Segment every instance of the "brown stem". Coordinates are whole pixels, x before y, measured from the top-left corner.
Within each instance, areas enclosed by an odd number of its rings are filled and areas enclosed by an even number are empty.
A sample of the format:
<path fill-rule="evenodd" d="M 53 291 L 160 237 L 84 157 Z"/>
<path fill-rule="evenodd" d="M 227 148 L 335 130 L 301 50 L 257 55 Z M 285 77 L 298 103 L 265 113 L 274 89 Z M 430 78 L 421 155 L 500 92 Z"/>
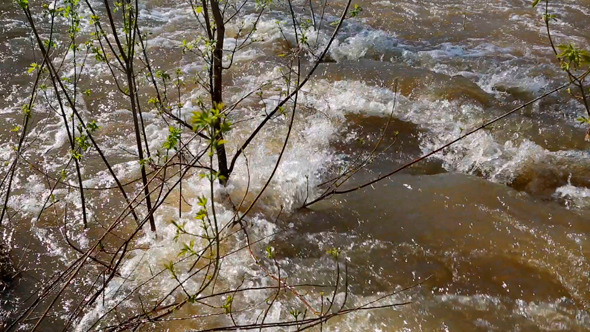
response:
<path fill-rule="evenodd" d="M 211 10 L 216 26 L 215 47 L 213 53 L 213 79 L 212 77 L 213 83 L 211 94 L 213 106 L 216 108 L 223 104 L 223 80 L 222 76 L 223 68 L 223 49 L 225 33 L 225 26 L 222 13 L 220 9 L 218 0 L 211 0 Z M 225 144 L 217 144 L 216 150 L 218 165 L 218 169 L 220 177 L 220 183 L 225 184 L 230 174 L 225 147 Z M 214 133 L 212 133 L 212 140 L 223 140 L 223 134 L 221 131 L 221 120 L 218 120 L 214 125 Z"/>

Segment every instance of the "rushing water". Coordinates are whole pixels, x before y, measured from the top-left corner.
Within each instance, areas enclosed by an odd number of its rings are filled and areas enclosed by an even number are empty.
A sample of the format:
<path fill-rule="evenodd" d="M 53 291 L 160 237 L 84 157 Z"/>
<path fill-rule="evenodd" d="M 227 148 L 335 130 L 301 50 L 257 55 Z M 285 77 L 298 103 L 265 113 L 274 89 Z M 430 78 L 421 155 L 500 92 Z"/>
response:
<path fill-rule="evenodd" d="M 391 112 L 394 118 L 385 137 L 385 144 L 395 143 L 354 180 L 360 182 L 395 168 L 451 140 L 468 130 L 565 82 L 545 37 L 540 13 L 527 0 L 467 1 L 359 1 L 364 10 L 359 20 L 347 22 L 324 63 L 305 90 L 293 140 L 251 227 L 254 235 L 266 236 L 286 274 L 296 283 L 322 283 L 333 278 L 333 265 L 324 252 L 339 247 L 349 266 L 350 300 L 358 305 L 386 292 L 424 281 L 421 285 L 395 296 L 394 301 L 412 301 L 410 305 L 353 314 L 330 321 L 334 331 L 398 331 L 547 330 L 590 331 L 590 143 L 583 141 L 586 128 L 574 120 L 585 114 L 584 108 L 563 92 L 536 103 L 398 175 L 357 192 L 333 198 L 304 210 L 297 209 L 317 184 L 328 178 L 330 173 L 371 149 Z M 13 247 L 12 255 L 22 271 L 3 306 L 7 309 L 21 307 L 40 279 L 46 278 L 76 256 L 63 240 L 64 227 L 57 215 L 32 222 L 50 186 L 38 172 L 20 172 L 9 206 L 22 212 L 1 231 Z M 16 135 L 9 130 L 20 121 L 20 107 L 32 78 L 25 71 L 34 60 L 27 28 L 11 0 L 0 1 L 0 161 L 9 160 Z M 90 87 L 97 91 L 85 99 L 86 111 L 99 121 L 110 158 L 117 161 L 116 170 L 126 182 L 138 176 L 132 143 L 125 139 L 133 123 L 123 101 L 112 95 L 109 105 L 100 102 L 113 88 L 97 65 Z M 142 2 L 141 18 L 150 26 L 150 41 L 156 63 L 164 69 L 182 68 L 187 74 L 197 70 L 189 59 L 180 60 L 179 44 L 195 30 L 185 23 L 192 18 L 184 2 L 153 0 Z M 261 40 L 238 59 L 225 93 L 236 98 L 278 73 L 272 57 L 282 52 L 276 21 L 289 21 L 285 13 L 276 10 L 263 17 L 255 36 Z M 140 283 L 153 265 L 159 267 L 179 251 L 166 216 L 176 214 L 172 206 L 158 217 L 159 236 L 150 249 L 135 250 L 122 269 L 131 277 L 112 286 L 124 290 Z M 35 121 L 27 157 L 38 161 L 42 168 L 57 175 L 68 147 L 58 118 L 39 116 Z M 279 151 L 284 127 L 273 126 L 248 153 L 251 174 L 244 168 L 238 169 L 229 184 L 229 194 L 239 200 L 251 175 L 253 189 L 260 188 L 276 159 L 267 157 Z M 584 47 L 590 46 L 590 0 L 553 0 L 551 9 L 560 11 L 561 19 L 555 25 L 555 36 L 561 43 L 570 40 Z M 235 256 L 227 265 L 227 282 L 258 272 L 247 254 Z M 148 113 L 146 130 L 154 151 L 167 136 L 167 125 Z M 86 185 L 110 184 L 98 162 L 85 164 Z M 118 198 L 100 193 L 90 195 L 100 216 L 107 216 Z M 153 280 L 142 297 L 156 296 L 175 283 L 168 276 Z M 195 175 L 184 188 L 193 199 L 207 191 L 206 184 Z M 231 150 L 257 124 L 247 121 L 228 138 Z M 117 291 L 80 321 L 81 330 L 117 298 Z M 56 321 L 75 304 L 75 287 L 61 304 Z M 278 301 L 268 318 L 288 317 L 289 307 Z M 70 231 L 76 243 L 85 249 L 93 235 Z M 244 119 L 258 115 L 252 104 L 236 115 Z M 75 194 L 61 188 L 60 196 L 76 204 Z M 197 327 L 183 322 L 168 325 L 172 329 Z M 154 242 L 149 233 L 136 246 Z M 182 92 L 188 96 L 200 95 L 188 87 Z M 219 212 L 222 218 L 231 215 L 230 209 Z M 185 105 L 183 112 L 190 115 L 192 105 Z M 186 206 L 186 220 L 194 211 Z M 264 296 L 245 301 L 265 301 Z"/>

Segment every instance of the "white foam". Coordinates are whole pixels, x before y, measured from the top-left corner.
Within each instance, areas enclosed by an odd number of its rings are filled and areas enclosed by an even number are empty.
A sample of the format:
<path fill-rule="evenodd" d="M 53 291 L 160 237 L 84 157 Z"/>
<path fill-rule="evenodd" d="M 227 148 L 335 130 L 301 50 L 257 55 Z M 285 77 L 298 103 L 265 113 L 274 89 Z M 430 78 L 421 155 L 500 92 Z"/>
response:
<path fill-rule="evenodd" d="M 590 188 L 582 187 L 577 187 L 569 184 L 556 188 L 554 195 L 557 198 L 565 199 L 568 205 L 576 208 L 585 209 L 590 208 Z"/>

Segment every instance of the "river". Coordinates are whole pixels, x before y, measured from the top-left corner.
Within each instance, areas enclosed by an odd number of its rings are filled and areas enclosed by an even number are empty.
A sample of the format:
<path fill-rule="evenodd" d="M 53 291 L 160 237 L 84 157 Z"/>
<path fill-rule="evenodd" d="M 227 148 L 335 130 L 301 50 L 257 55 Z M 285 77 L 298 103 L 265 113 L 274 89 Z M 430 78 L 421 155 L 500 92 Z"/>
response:
<path fill-rule="evenodd" d="M 586 112 L 565 90 L 537 102 L 416 165 L 372 186 L 299 209 L 308 196 L 319 195 L 318 185 L 360 156 L 369 153 L 392 114 L 381 148 L 389 147 L 352 180 L 358 184 L 390 171 L 450 141 L 470 130 L 568 81 L 554 57 L 545 34 L 541 8 L 533 9 L 529 0 L 378 1 L 356 1 L 363 9 L 358 18 L 346 22 L 327 58 L 304 89 L 292 139 L 275 177 L 250 219 L 251 236 L 265 239 L 259 246 L 261 257 L 266 246 L 272 247 L 284 274 L 295 284 L 328 284 L 334 277 L 334 262 L 326 252 L 337 247 L 346 266 L 350 304 L 360 305 L 389 292 L 413 286 L 388 299 L 389 303 L 412 302 L 397 307 L 357 312 L 332 319 L 325 328 L 332 331 L 590 331 L 590 143 L 583 141 L 587 127 L 575 121 Z M 31 303 L 29 297 L 47 279 L 80 255 L 63 240 L 66 232 L 81 249 L 87 249 L 116 212 L 120 199 L 114 191 L 88 191 L 93 227 L 84 232 L 79 220 L 67 228 L 58 209 L 36 219 L 52 181 L 22 162 L 8 206 L 12 209 L 10 220 L 1 230 L 21 273 L 3 298 L 1 319 Z M 168 275 L 146 278 L 176 256 L 180 247 L 169 219 L 179 214 L 173 202 L 157 215 L 158 235 L 144 233 L 121 268 L 126 278 L 115 279 L 108 295 L 76 319 L 77 330 L 87 330 L 98 317 L 115 304 L 122 306 L 123 316 L 166 293 L 176 282 Z M 10 161 L 17 136 L 10 130 L 22 120 L 20 108 L 31 87 L 32 76 L 26 70 L 37 60 L 23 15 L 10 0 L 0 0 L 0 162 Z M 131 181 L 139 175 L 131 134 L 132 120 L 124 100 L 116 96 L 107 72 L 97 64 L 96 70 L 90 70 L 84 87 L 94 91 L 84 97 L 84 114 L 100 123 L 100 139 L 122 180 Z M 186 3 L 169 0 L 140 1 L 140 18 L 150 30 L 148 43 L 157 67 L 171 72 L 179 67 L 187 76 L 199 70 L 190 58 L 183 57 L 178 46 L 195 31 Z M 286 50 L 276 21 L 288 24 L 290 16 L 277 8 L 262 17 L 255 35 L 259 41 L 236 59 L 226 81 L 226 99 L 234 100 L 271 77 L 278 77 L 276 57 Z M 35 114 L 24 159 L 58 178 L 69 151 L 60 118 L 42 110 Z M 224 192 L 237 202 L 247 189 L 260 189 L 276 160 L 286 128 L 277 121 L 247 151 L 250 167 L 238 167 Z M 571 42 L 590 48 L 590 0 L 552 0 L 550 10 L 560 13 L 553 32 L 558 43 Z M 63 323 L 96 276 L 91 269 L 66 292 L 42 327 L 44 331 L 62 331 Z M 236 285 L 244 278 L 254 285 L 269 283 L 248 253 L 242 252 L 226 259 L 221 285 Z M 260 116 L 260 103 L 248 102 L 234 117 L 241 125 L 227 136 L 230 151 L 258 124 L 250 119 Z M 207 192 L 208 184 L 196 175 L 186 179 L 182 220 L 192 222 L 197 198 Z M 168 135 L 168 127 L 154 111 L 146 113 L 146 131 L 152 150 L 159 148 Z M 113 185 L 95 154 L 83 166 L 85 186 Z M 253 293 L 235 303 L 248 309 L 234 317 L 244 323 L 259 312 L 269 294 Z M 286 295 L 273 304 L 268 321 L 290 317 L 289 311 L 300 302 Z M 203 328 L 199 322 L 181 319 L 144 327 L 148 330 Z M 57 192 L 58 200 L 79 208 L 76 191 L 61 186 Z M 183 98 L 194 100 L 202 93 L 189 83 L 182 90 Z M 328 14 L 334 21 L 343 4 L 338 0 Z M 185 103 L 181 114 L 189 116 L 194 106 Z M 116 231 L 126 234 L 134 228 L 131 222 Z M 221 219 L 232 215 L 230 207 L 220 209 Z M 231 45 L 237 27 L 230 27 L 227 42 Z M 200 313 L 195 309 L 183 309 L 177 316 Z M 133 289 L 144 282 L 148 285 L 135 295 Z M 318 38 L 328 38 L 327 28 Z"/>

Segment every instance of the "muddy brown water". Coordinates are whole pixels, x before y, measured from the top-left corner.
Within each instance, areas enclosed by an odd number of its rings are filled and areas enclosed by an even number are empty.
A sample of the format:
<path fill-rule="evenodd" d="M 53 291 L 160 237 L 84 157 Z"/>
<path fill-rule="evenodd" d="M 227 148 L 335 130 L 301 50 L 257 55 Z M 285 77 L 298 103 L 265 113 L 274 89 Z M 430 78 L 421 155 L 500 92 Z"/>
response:
<path fill-rule="evenodd" d="M 393 144 L 351 182 L 350 187 L 396 168 L 466 131 L 561 84 L 565 79 L 552 55 L 542 28 L 541 12 L 531 9 L 531 1 L 358 1 L 363 8 L 360 19 L 345 27 L 327 62 L 321 65 L 305 96 L 292 153 L 256 214 L 282 231 L 269 241 L 284 269 L 297 283 L 320 283 L 332 280 L 334 270 L 325 251 L 339 247 L 348 265 L 351 297 L 358 304 L 381 293 L 421 283 L 395 299 L 412 304 L 335 318 L 328 327 L 335 331 L 589 331 L 590 323 L 590 144 L 583 140 L 586 128 L 575 121 L 585 110 L 564 91 L 535 104 L 450 149 L 373 186 L 325 201 L 306 209 L 295 209 L 275 220 L 279 206 L 291 204 L 305 194 L 305 175 L 324 181 L 338 169 L 371 151 L 391 112 L 394 116 L 384 135 L 383 147 Z M 77 255 L 64 242 L 62 217 L 56 212 L 33 224 L 35 208 L 26 213 L 27 204 L 34 207 L 50 185 L 30 168 L 19 173 L 13 206 L 20 206 L 26 211 L 15 215 L 2 231 L 12 244 L 12 257 L 22 272 L 2 303 L 4 311 L 25 306 L 36 287 Z M 0 143 L 5 159 L 15 138 L 10 129 L 20 122 L 19 107 L 31 77 L 24 72 L 35 58 L 23 19 L 10 0 L 0 1 Z M 130 181 L 137 175 L 131 143 L 125 141 L 133 127 L 123 99 L 109 94 L 113 88 L 101 73 L 84 81 L 97 92 L 85 100 L 87 115 L 96 117 L 103 127 L 101 144 L 110 147 L 108 154 L 119 165 L 122 177 Z M 174 45 L 193 33 L 181 3 L 170 1 L 149 1 L 143 5 L 155 38 L 154 57 L 160 69 L 191 68 L 191 59 L 170 62 L 181 53 Z M 279 40 L 271 26 L 285 14 L 278 11 L 264 18 L 265 28 L 259 31 L 265 40 L 253 46 L 256 51 L 231 70 L 226 93 L 248 91 L 241 85 L 271 73 L 276 63 L 271 59 L 289 46 Z M 35 140 L 31 140 L 26 158 L 39 158 L 41 166 L 57 175 L 67 147 L 59 133 L 59 120 L 44 113 L 33 116 Z M 551 9 L 561 13 L 554 30 L 559 42 L 570 40 L 583 47 L 590 47 L 590 1 L 551 1 Z M 88 195 L 96 214 L 96 228 L 87 234 L 90 242 L 116 213 L 120 196 L 96 192 Z M 82 280 L 68 292 L 60 310 L 45 323 L 44 330 L 61 330 L 57 326 L 90 281 Z M 268 142 L 251 152 L 254 166 L 266 171 L 268 155 L 278 152 L 280 141 L 273 141 L 285 128 L 272 128 Z M 85 178 L 95 185 L 110 185 L 97 175 L 103 168 L 93 154 L 85 166 Z M 151 118 L 150 137 L 157 141 L 168 127 Z M 316 156 L 330 163 L 322 172 L 306 171 Z M 246 135 L 251 121 L 230 137 L 230 148 Z M 236 198 L 245 190 L 242 172 L 234 180 Z M 173 330 L 199 326 L 176 322 L 167 326 Z M 330 144 L 303 145 L 310 137 Z M 75 202 L 75 196 L 63 190 L 60 197 Z M 133 228 L 129 224 L 117 231 L 124 235 Z M 188 84 L 182 92 L 189 95 L 196 86 Z M 84 248 L 84 238 L 74 238 Z M 397 80 L 397 98 L 393 88 Z M 247 102 L 253 108 L 257 100 Z"/>

